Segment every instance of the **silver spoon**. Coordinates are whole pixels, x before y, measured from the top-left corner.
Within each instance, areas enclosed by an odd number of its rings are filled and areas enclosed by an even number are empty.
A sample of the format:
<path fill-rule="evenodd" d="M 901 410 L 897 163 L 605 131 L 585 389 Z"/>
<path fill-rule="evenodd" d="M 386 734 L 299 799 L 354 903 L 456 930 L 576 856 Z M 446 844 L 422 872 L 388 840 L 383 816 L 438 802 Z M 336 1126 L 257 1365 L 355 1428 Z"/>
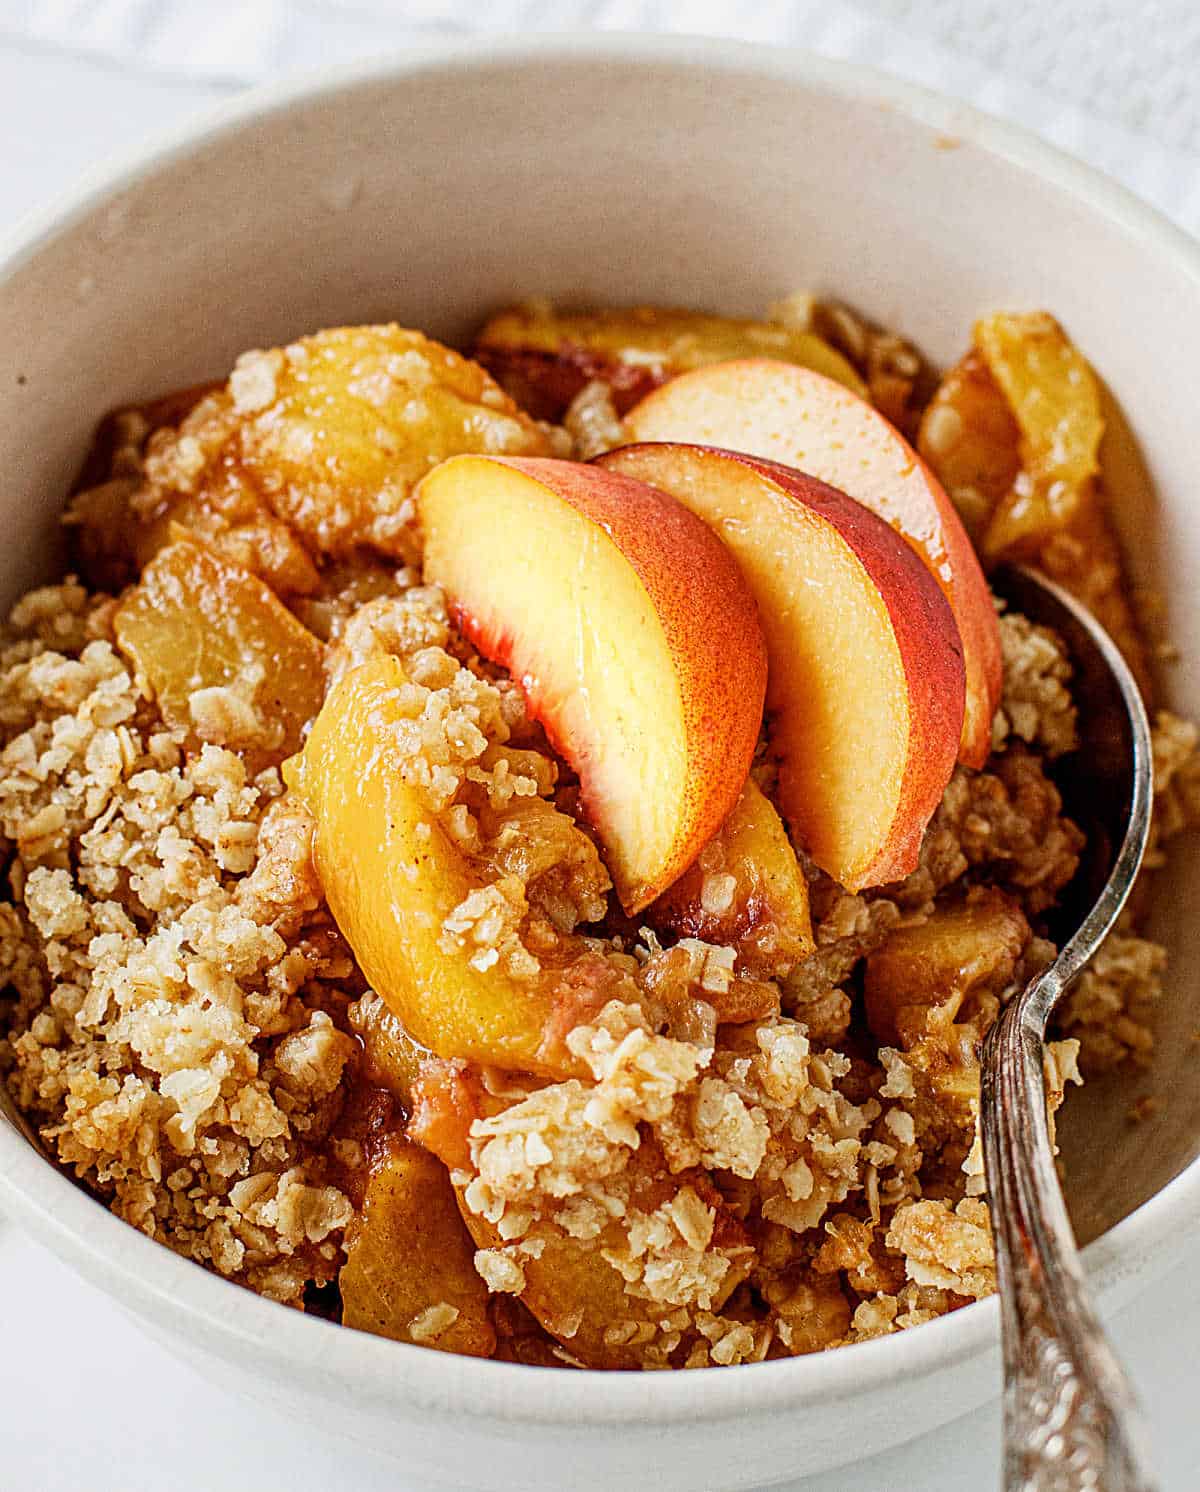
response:
<path fill-rule="evenodd" d="M 1071 889 L 1074 902 L 1063 909 L 1065 928 L 1076 928 L 1051 965 L 1008 1003 L 983 1045 L 981 1091 L 981 1127 L 996 1249 L 1004 1357 L 1004 1489 L 1014 1492 L 1152 1492 L 1140 1407 L 1089 1302 L 1074 1237 L 1055 1170 L 1046 1109 L 1043 1062 L 1048 1017 L 1114 923 L 1129 894 L 1146 847 L 1152 800 L 1151 745 L 1146 711 L 1130 671 L 1106 632 L 1072 597 L 1033 571 L 1013 567 L 993 578 L 994 587 L 1015 609 L 1055 630 L 1065 641 L 1073 664 L 1081 744 L 1063 781 L 1068 809 L 1089 835 L 1085 860 Z"/>

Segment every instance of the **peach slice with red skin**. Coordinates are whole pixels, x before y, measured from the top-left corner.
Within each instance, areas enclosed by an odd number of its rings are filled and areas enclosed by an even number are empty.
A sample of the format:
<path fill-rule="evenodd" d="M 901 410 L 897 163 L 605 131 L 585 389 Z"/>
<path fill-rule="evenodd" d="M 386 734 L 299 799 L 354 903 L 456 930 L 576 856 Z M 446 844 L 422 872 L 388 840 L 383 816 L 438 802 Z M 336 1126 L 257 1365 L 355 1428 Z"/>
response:
<path fill-rule="evenodd" d="M 710 525 L 735 555 L 758 603 L 769 656 L 767 709 L 779 768 L 779 803 L 797 841 L 823 869 L 851 891 L 899 879 L 915 869 L 924 832 L 955 766 L 965 706 L 962 646 L 950 606 L 920 557 L 892 528 L 866 507 L 808 475 L 740 453 L 699 446 L 663 443 L 624 447 L 597 459 L 599 465 L 668 491 Z"/>
<path fill-rule="evenodd" d="M 782 463 L 836 487 L 874 511 L 900 533 L 923 558 L 950 605 L 962 639 L 966 674 L 966 701 L 959 757 L 968 766 L 980 768 L 989 756 L 992 723 L 1001 690 L 1001 655 L 995 608 L 979 562 L 955 506 L 923 460 L 879 411 L 851 390 L 813 370 L 771 359 L 752 358 L 711 365 L 679 376 L 641 401 L 625 418 L 627 427 L 636 441 L 689 441 L 729 448 Z"/>
<path fill-rule="evenodd" d="M 483 655 L 511 671 L 555 748 L 579 776 L 581 806 L 599 835 L 621 903 L 628 913 L 642 909 L 684 872 L 734 807 L 745 781 L 759 733 L 766 680 L 766 651 L 753 597 L 731 554 L 703 521 L 666 494 L 618 473 L 553 459 L 462 456 L 444 462 L 422 481 L 417 500 L 425 534 L 425 577 L 446 589 L 457 623 Z"/>

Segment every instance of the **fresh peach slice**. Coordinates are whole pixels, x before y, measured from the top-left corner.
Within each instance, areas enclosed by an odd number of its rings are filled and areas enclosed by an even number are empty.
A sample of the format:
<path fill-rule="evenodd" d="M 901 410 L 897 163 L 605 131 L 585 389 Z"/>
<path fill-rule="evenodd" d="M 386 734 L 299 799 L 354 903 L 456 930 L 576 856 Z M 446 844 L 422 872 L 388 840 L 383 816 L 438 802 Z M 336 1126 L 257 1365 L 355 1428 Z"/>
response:
<path fill-rule="evenodd" d="M 760 727 L 766 678 L 766 652 L 753 598 L 733 558 L 706 525 L 673 498 L 614 472 L 554 460 L 461 455 L 441 464 L 422 482 L 417 498 L 425 535 L 425 574 L 446 589 L 459 624 L 483 655 L 512 671 L 556 749 L 580 777 L 580 801 L 606 850 L 609 869 L 626 912 L 641 910 L 684 871 L 733 808 L 746 777 Z"/>
<path fill-rule="evenodd" d="M 954 768 L 963 721 L 964 677 L 961 643 L 950 607 L 921 559 L 880 517 L 832 487 L 775 463 L 712 447 L 664 444 L 625 447 L 599 458 L 599 465 L 668 491 L 711 525 L 737 557 L 758 603 L 770 661 L 767 707 L 780 764 L 779 798 L 797 843 L 823 868 L 851 891 L 901 878 L 916 867 L 922 835 Z"/>
<path fill-rule="evenodd" d="M 813 370 L 762 357 L 716 364 L 683 374 L 642 400 L 626 417 L 627 427 L 637 441 L 687 441 L 711 444 L 778 461 L 832 485 L 866 505 L 902 534 L 923 558 L 949 602 L 963 643 L 967 685 L 960 758 L 968 766 L 982 767 L 990 751 L 991 726 L 1001 688 L 1001 654 L 994 605 L 978 560 L 955 507 L 927 466 L 880 412 L 851 390 Z"/>

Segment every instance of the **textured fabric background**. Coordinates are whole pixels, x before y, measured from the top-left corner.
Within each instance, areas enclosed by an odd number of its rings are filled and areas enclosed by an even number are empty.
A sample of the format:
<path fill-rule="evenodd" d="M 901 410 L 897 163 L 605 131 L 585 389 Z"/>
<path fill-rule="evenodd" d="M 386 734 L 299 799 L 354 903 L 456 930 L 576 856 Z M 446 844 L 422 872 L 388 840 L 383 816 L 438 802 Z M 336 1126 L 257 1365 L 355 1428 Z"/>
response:
<path fill-rule="evenodd" d="M 0 42 L 89 53 L 135 69 L 189 77 L 232 88 L 294 68 L 368 57 L 412 39 L 451 34 L 610 29 L 697 32 L 803 45 L 830 56 L 868 62 L 958 96 L 1029 126 L 1122 179 L 1195 231 L 1200 233 L 1200 0 L 738 0 L 398 0 L 0 0 Z"/>

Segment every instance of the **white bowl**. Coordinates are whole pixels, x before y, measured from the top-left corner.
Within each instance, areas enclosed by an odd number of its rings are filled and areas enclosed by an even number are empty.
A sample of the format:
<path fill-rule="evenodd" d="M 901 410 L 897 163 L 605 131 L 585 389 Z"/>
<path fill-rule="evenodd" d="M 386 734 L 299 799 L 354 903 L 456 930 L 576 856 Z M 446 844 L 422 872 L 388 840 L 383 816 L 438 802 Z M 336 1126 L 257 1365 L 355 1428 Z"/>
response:
<path fill-rule="evenodd" d="M 6 530 L 0 600 L 50 573 L 57 513 L 97 416 L 109 406 L 223 373 L 238 351 L 339 322 L 393 317 L 452 340 L 466 335 L 486 309 L 525 294 L 684 304 L 748 313 L 799 287 L 840 294 L 948 361 L 964 347 L 973 317 L 990 307 L 1048 307 L 1062 319 L 1114 390 L 1146 456 L 1153 487 L 1123 450 L 1120 512 L 1140 574 L 1157 576 L 1185 660 L 1200 650 L 1194 360 L 1200 341 L 1200 250 L 1117 187 L 1012 129 L 895 81 L 788 52 L 714 42 L 599 37 L 415 50 L 394 61 L 254 93 L 91 182 L 19 234 L 0 261 L 0 497 Z M 256 1400 L 271 1401 L 398 1456 L 412 1472 L 484 1487 L 739 1487 L 830 1467 L 899 1442 L 970 1409 L 998 1388 L 995 1300 L 910 1332 L 823 1355 L 731 1371 L 645 1376 L 538 1371 L 398 1346 L 291 1312 L 217 1279 L 124 1226 L 68 1181 L 9 1122 L 0 1122 L 0 1199 L 7 1210 L 180 1354 Z M 1072 1201 L 1096 1292 L 1109 1308 L 1176 1259 L 1200 1218 L 1200 1094 L 1190 990 L 1198 934 L 1186 911 L 1197 885 L 1196 854 L 1178 857 L 1160 891 L 1158 924 L 1176 959 L 1152 1081 L 1162 1106 L 1150 1122 L 1128 1125 L 1129 1090 L 1087 1090 L 1069 1105 L 1066 1135 Z M 1200 714 L 1200 672 L 1186 665 L 1174 682 L 1177 703 Z"/>

